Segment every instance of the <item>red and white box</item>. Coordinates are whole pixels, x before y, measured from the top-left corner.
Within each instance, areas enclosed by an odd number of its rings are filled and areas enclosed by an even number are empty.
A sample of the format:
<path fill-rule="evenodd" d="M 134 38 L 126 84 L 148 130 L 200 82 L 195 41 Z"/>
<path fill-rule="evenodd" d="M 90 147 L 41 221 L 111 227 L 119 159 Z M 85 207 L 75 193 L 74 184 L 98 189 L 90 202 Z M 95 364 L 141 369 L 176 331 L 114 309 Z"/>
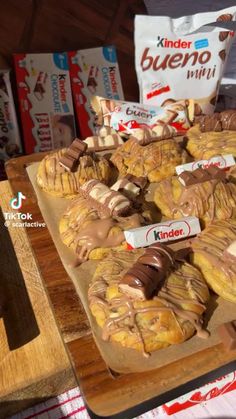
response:
<path fill-rule="evenodd" d="M 28 154 L 41 151 L 47 151 L 58 148 L 69 146 L 76 135 L 75 124 L 69 71 L 68 58 L 67 53 L 50 53 L 46 54 L 14 54 L 19 102 L 23 131 L 25 152 Z"/>
<path fill-rule="evenodd" d="M 199 388 L 184 395 L 169 402 L 164 404 L 163 407 L 167 414 L 171 415 L 180 411 L 196 405 L 202 403 L 236 389 L 236 371 L 232 372 L 219 378 Z"/>
<path fill-rule="evenodd" d="M 190 237 L 195 235 L 201 232 L 200 222 L 199 224 L 199 218 L 192 216 L 180 219 L 164 221 L 160 223 L 156 224 L 149 225 L 138 228 L 128 230 L 124 231 L 125 238 L 129 249 L 144 247 L 149 246 L 154 243 L 161 242 L 166 242 Z"/>
<path fill-rule="evenodd" d="M 103 47 L 74 51 L 68 53 L 69 59 L 71 82 L 75 111 L 79 126 L 81 135 L 84 138 L 96 134 L 96 126 L 95 115 L 92 109 L 90 102 L 93 95 L 102 96 L 106 98 L 119 100 L 124 98 L 120 75 L 119 68 L 117 60 L 116 51 L 114 46 L 109 46 Z"/>
<path fill-rule="evenodd" d="M 235 165 L 235 160 L 232 154 L 227 154 L 229 155 L 224 155 L 214 156 L 207 160 L 201 160 L 177 166 L 175 168 L 177 175 L 180 175 L 182 172 L 187 171 L 193 171 L 199 168 L 207 169 L 211 166 L 215 166 L 221 169 L 227 169 Z"/>

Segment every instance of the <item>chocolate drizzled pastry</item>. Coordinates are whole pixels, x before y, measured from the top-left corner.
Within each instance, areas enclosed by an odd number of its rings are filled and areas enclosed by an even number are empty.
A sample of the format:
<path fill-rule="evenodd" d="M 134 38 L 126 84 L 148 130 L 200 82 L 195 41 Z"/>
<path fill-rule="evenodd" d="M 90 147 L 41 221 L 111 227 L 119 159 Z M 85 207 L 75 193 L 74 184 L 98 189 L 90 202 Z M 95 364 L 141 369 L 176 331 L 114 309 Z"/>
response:
<path fill-rule="evenodd" d="M 190 171 L 186 171 L 182 172 L 179 176 L 179 180 L 184 186 L 188 186 L 193 185 L 211 180 L 218 179 L 222 181 L 226 179 L 226 173 L 221 169 L 215 166 L 210 166 L 209 168 L 205 169 L 201 168 L 197 168 L 197 169 L 191 172 Z"/>
<path fill-rule="evenodd" d="M 63 167 L 68 171 L 75 172 L 78 166 L 80 157 L 86 152 L 87 148 L 87 144 L 77 138 L 76 138 L 68 148 L 65 154 L 60 158 L 59 163 L 62 167 Z"/>
<path fill-rule="evenodd" d="M 213 131 L 218 132 L 222 131 L 223 128 L 222 127 L 221 117 L 219 113 L 216 113 L 212 115 L 207 115 L 200 118 L 199 123 L 201 132 L 206 132 Z"/>
<path fill-rule="evenodd" d="M 116 191 L 111 190 L 109 187 L 102 183 L 97 180 L 92 179 L 81 186 L 80 191 L 84 198 L 88 199 L 92 207 L 96 209 L 99 213 L 102 218 L 105 218 L 111 216 L 121 216 L 126 215 L 131 207 L 131 203 L 127 197 Z"/>
<path fill-rule="evenodd" d="M 231 110 L 222 111 L 220 115 L 222 124 L 222 128 L 226 130 L 236 130 L 236 110 L 234 109 L 229 109 Z"/>
<path fill-rule="evenodd" d="M 149 299 L 162 287 L 164 279 L 168 276 L 175 263 L 175 254 L 171 249 L 164 245 L 158 243 L 150 246 L 146 249 L 144 254 L 138 258 L 137 262 L 128 271 L 121 280 L 119 286 L 120 290 L 125 292 L 134 298 L 143 299 Z"/>

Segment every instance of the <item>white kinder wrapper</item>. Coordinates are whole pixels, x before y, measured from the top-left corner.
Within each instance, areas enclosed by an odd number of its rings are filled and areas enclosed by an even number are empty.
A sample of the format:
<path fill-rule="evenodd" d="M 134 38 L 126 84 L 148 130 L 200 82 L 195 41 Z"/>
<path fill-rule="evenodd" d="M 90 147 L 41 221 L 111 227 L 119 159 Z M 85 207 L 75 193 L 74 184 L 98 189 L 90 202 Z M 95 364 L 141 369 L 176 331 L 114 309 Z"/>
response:
<path fill-rule="evenodd" d="M 231 154 L 227 154 L 229 155 L 223 155 L 215 156 L 207 160 L 201 160 L 177 166 L 175 168 L 177 175 L 180 175 L 182 172 L 187 171 L 193 171 L 199 168 L 207 169 L 208 167 L 212 166 L 216 166 L 221 169 L 225 169 L 227 168 L 235 165 L 235 161 L 233 155 Z"/>
<path fill-rule="evenodd" d="M 201 232 L 201 229 L 198 217 L 186 217 L 181 219 L 175 220 L 164 221 L 160 223 L 146 226 L 129 230 L 124 231 L 125 238 L 127 243 L 130 248 L 136 248 L 148 246 L 154 243 L 159 242 L 164 242 L 182 239 L 195 235 Z"/>
<path fill-rule="evenodd" d="M 236 30 L 236 5 L 222 10 L 192 15 L 174 19 L 167 16 L 145 16 L 139 15 L 135 17 L 135 62 L 138 81 L 140 89 L 140 102 L 151 105 L 164 105 L 167 101 L 193 98 L 196 102 L 196 114 L 204 113 L 209 114 L 213 113 L 223 72 L 233 38 L 232 29 Z M 212 22 L 215 26 L 209 26 Z"/>

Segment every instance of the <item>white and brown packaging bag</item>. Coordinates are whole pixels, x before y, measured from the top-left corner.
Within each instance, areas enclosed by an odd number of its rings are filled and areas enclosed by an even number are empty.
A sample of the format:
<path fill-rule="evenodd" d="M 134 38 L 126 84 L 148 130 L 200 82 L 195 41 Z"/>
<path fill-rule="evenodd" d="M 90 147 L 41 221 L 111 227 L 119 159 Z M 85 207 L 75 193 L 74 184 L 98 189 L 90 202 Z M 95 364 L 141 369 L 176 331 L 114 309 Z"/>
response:
<path fill-rule="evenodd" d="M 236 28 L 236 5 L 231 7 L 218 11 L 197 14 L 174 19 L 167 16 L 152 16 L 136 15 L 135 20 L 135 62 L 140 92 L 140 102 L 150 105 L 162 106 L 170 100 L 195 99 L 195 115 L 210 114 L 214 111 L 219 88 L 224 69 Z"/>

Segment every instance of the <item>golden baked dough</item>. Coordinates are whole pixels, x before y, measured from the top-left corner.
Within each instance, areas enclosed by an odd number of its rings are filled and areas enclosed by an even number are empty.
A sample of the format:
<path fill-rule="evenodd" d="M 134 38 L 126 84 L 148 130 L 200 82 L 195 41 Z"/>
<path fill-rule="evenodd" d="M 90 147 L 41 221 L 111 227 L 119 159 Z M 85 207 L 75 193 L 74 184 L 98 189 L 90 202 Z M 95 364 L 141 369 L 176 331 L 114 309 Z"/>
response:
<path fill-rule="evenodd" d="M 151 300 L 135 300 L 119 290 L 118 286 L 122 277 L 143 253 L 145 249 L 136 249 L 132 251 L 120 252 L 111 251 L 108 257 L 100 262 L 96 270 L 89 288 L 88 294 L 90 309 L 102 331 L 102 339 L 118 342 L 123 346 L 145 352 L 151 352 L 171 345 L 183 342 L 192 336 L 197 329 L 199 335 L 205 337 L 207 333 L 202 330 L 202 315 L 205 310 L 205 303 L 209 297 L 209 292 L 200 272 L 188 263 L 179 264 L 175 270 L 169 275 L 160 291 Z"/>
<path fill-rule="evenodd" d="M 232 242 L 236 240 L 236 220 L 229 220 L 221 221 L 217 220 L 211 224 L 197 237 L 193 240 L 192 245 L 193 252 L 192 259 L 193 264 L 199 268 L 209 286 L 219 295 L 229 301 L 236 302 L 236 261 L 227 256 L 226 249 Z"/>
<path fill-rule="evenodd" d="M 236 186 L 230 182 L 228 184 L 218 180 L 217 179 L 185 187 L 181 184 L 177 177 L 174 177 L 164 180 L 157 185 L 154 194 L 154 202 L 165 217 L 177 219 L 187 216 L 197 216 L 201 221 L 203 227 L 214 219 L 227 219 L 232 217 L 236 218 Z"/>
<path fill-rule="evenodd" d="M 76 172 L 70 172 L 63 168 L 59 163 L 60 157 L 65 153 L 67 149 L 62 149 L 46 156 L 40 163 L 37 175 L 37 183 L 43 190 L 55 196 L 61 197 L 72 198 L 77 195 L 79 186 L 91 179 L 97 179 L 103 181 L 104 183 L 108 183 L 111 175 L 111 169 L 108 161 L 104 157 L 98 156 L 94 153 L 83 155 L 85 156 L 80 157 L 78 168 Z"/>
<path fill-rule="evenodd" d="M 214 131 L 206 132 L 201 132 L 199 128 L 199 123 L 188 130 L 187 135 L 188 141 L 186 146 L 187 150 L 196 160 L 207 159 L 217 155 L 227 154 L 231 154 L 236 157 L 236 131 L 230 131 L 226 130 L 219 132 L 212 132 Z"/>
<path fill-rule="evenodd" d="M 138 177 L 148 176 L 149 182 L 156 182 L 174 174 L 176 166 L 186 162 L 186 154 L 175 140 L 171 139 L 164 140 L 151 143 L 145 146 L 141 146 L 133 136 L 123 145 L 118 148 L 114 153 L 111 158 L 112 163 L 117 167 L 120 173 L 120 176 L 124 176 L 128 173 Z"/>
<path fill-rule="evenodd" d="M 118 250 L 124 250 L 127 246 L 124 235 L 124 230 L 139 227 L 144 220 L 139 214 L 135 213 L 127 217 L 113 217 L 101 219 L 97 211 L 91 207 L 90 202 L 83 197 L 79 196 L 73 200 L 62 217 L 59 224 L 59 229 L 63 243 L 75 252 L 79 262 L 83 262 L 89 259 L 100 259 L 107 255 L 112 247 Z M 143 215 L 152 217 L 147 210 Z"/>

